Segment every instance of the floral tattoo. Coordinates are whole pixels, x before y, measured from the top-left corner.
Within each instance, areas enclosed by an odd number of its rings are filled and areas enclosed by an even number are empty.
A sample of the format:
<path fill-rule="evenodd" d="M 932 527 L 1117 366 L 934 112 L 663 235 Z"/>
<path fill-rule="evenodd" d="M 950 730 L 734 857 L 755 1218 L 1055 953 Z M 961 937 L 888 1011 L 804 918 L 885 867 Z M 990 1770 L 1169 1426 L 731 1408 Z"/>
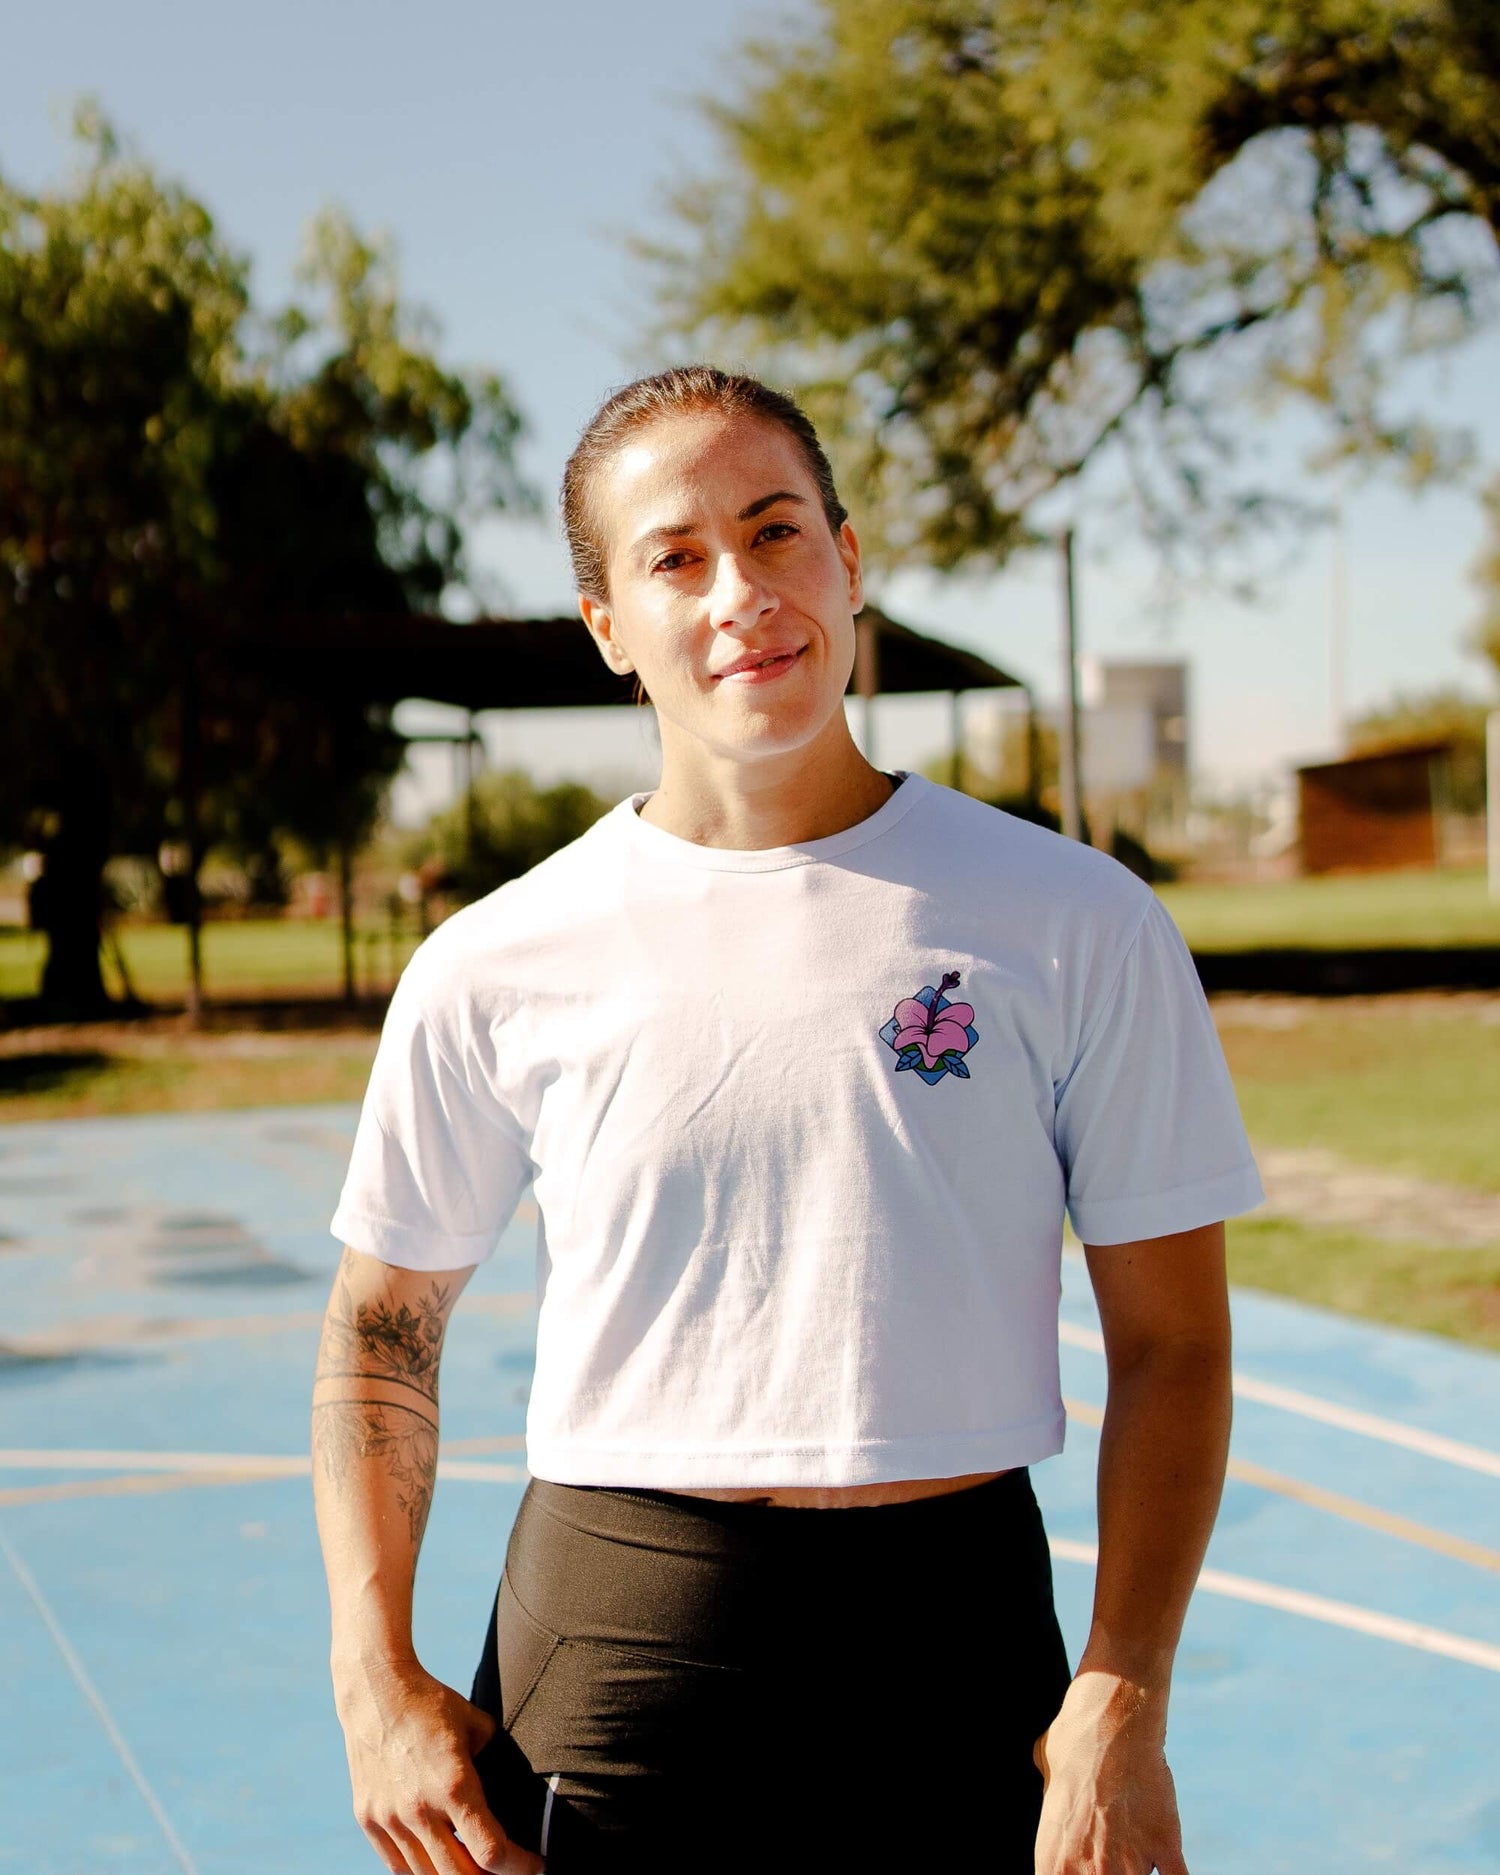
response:
<path fill-rule="evenodd" d="M 345 1267 L 341 1267 L 334 1297 L 326 1315 L 314 1383 L 345 1381 L 405 1390 L 416 1397 L 410 1401 L 345 1395 L 314 1402 L 312 1439 L 314 1458 L 324 1475 L 335 1481 L 346 1480 L 357 1460 L 380 1459 L 399 1488 L 397 1500 L 408 1521 L 413 1547 L 419 1547 L 432 1502 L 438 1455 L 438 1371 L 451 1299 L 449 1288 L 434 1281 L 414 1309 L 405 1303 L 393 1308 L 385 1300 L 355 1303 Z"/>

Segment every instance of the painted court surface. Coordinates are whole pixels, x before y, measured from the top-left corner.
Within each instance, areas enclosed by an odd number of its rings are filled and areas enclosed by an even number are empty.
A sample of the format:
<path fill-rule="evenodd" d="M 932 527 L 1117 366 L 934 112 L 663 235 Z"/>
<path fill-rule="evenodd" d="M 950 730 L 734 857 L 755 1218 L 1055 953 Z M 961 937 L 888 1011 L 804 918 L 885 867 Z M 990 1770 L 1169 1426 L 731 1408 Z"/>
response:
<path fill-rule="evenodd" d="M 326 1233 L 354 1124 L 351 1107 L 16 1125 L 0 1132 L 0 1686 L 0 1870 L 33 1874 L 368 1875 L 382 1866 L 355 1824 L 327 1676 L 327 1611 L 306 1456 L 312 1358 L 339 1246 Z M 1423 1875 L 1500 1868 L 1500 1360 L 1439 1341 L 1377 1329 L 1260 1296 L 1236 1296 L 1238 1386 L 1232 1477 L 1179 1656 L 1169 1741 L 1193 1875 Z M 465 1292 L 450 1326 L 443 1367 L 443 1460 L 417 1582 L 417 1643 L 428 1669 L 467 1694 L 523 1477 L 521 1439 L 531 1355 L 533 1215 L 527 1206 Z M 1074 1660 L 1086 1630 L 1092 1576 L 1093 1480 L 1104 1372 L 1082 1259 L 1065 1258 L 1063 1377 L 1071 1412 L 1067 1452 L 1033 1472 L 1054 1545 L 1058 1605 Z"/>

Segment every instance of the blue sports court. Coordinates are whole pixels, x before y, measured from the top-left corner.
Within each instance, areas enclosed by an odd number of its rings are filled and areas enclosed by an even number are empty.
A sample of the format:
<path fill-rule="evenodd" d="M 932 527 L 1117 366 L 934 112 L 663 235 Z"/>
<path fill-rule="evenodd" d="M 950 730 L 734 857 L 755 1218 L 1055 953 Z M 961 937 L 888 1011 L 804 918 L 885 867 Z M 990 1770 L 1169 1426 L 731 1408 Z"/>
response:
<path fill-rule="evenodd" d="M 312 1358 L 339 1246 L 326 1232 L 353 1132 L 353 1107 L 15 1125 L 0 1133 L 0 1257 L 7 1297 L 0 1352 L 0 1649 L 6 1694 L 0 1728 L 0 1869 L 23 1875 L 367 1875 L 381 1865 L 355 1823 L 327 1673 L 327 1601 L 312 1512 L 307 1451 Z M 1193 1875 L 1465 1875 L 1500 1869 L 1500 1360 L 1428 1337 L 1399 1334 L 1255 1294 L 1238 1293 L 1233 1474 L 1179 1655 L 1169 1744 Z M 496 1255 L 468 1285 L 448 1334 L 442 1382 L 443 1460 L 417 1581 L 416 1641 L 426 1666 L 466 1694 L 524 1474 L 522 1440 L 533 1322 L 531 1213 L 525 1205 Z M 1075 1660 L 1088 1624 L 1094 1471 L 1105 1371 L 1081 1257 L 1065 1259 L 1063 1379 L 1071 1413 L 1067 1452 L 1033 1474 L 1054 1544 L 1058 1606 Z"/>

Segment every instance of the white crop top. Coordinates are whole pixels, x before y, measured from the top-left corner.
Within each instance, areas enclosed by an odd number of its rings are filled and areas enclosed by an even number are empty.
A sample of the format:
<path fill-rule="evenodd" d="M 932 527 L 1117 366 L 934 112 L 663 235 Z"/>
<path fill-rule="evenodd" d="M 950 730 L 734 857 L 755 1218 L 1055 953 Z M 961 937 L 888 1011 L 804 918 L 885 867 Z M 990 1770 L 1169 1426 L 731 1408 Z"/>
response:
<path fill-rule="evenodd" d="M 1253 1208 L 1263 1196 L 1216 1033 L 1186 946 L 1153 893 L 1110 858 L 909 773 L 876 814 L 835 836 L 763 851 L 700 847 L 639 819 L 636 794 L 539 866 L 450 917 L 422 944 L 400 979 L 380 1040 L 332 1233 L 342 1242 L 403 1268 L 445 1270 L 486 1259 L 530 1181 L 538 1210 L 539 1337 L 526 1432 L 530 1471 L 561 1483 L 690 1488 L 846 1484 L 963 1474 L 1030 1464 L 1062 1449 L 1057 1326 L 1064 1205 L 1082 1241 L 1100 1246 L 1189 1229 Z"/>

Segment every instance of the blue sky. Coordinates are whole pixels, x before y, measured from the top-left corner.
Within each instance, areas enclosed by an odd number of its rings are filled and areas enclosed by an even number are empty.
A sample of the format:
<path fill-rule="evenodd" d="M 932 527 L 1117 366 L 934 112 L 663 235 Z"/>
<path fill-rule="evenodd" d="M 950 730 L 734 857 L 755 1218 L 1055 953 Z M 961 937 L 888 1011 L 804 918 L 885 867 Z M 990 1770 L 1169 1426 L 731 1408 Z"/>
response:
<path fill-rule="evenodd" d="M 524 464 L 550 497 L 575 433 L 605 391 L 637 369 L 642 286 L 622 241 L 659 223 L 661 191 L 706 161 L 709 146 L 688 101 L 694 93 L 732 88 L 735 44 L 778 10 L 754 0 L 638 0 L 631 6 L 430 0 L 422 9 L 373 0 L 356 9 L 318 0 L 263 0 L 253 9 L 135 0 L 129 7 L 63 0 L 53 7 L 12 10 L 0 74 L 0 171 L 33 186 L 59 178 L 69 159 L 65 130 L 71 100 L 90 92 L 152 161 L 207 200 L 228 239 L 254 257 L 257 294 L 271 300 L 285 292 L 305 221 L 330 200 L 396 239 L 406 290 L 437 314 L 449 358 L 495 366 L 507 377 L 532 426 Z M 1328 642 L 1332 541 L 1314 534 L 1253 609 L 1212 594 L 1190 596 L 1170 618 L 1153 608 L 1150 556 L 1118 537 L 1105 554 L 1086 532 L 1080 582 L 1084 647 L 1101 656 L 1187 655 L 1192 661 L 1195 765 L 1211 785 L 1243 783 L 1331 751 Z M 1455 681 L 1486 694 L 1488 671 L 1462 648 L 1475 608 L 1466 573 L 1481 537 L 1472 495 L 1376 485 L 1352 492 L 1346 505 L 1349 629 L 1346 696 L 1355 710 L 1403 688 Z M 981 582 L 902 575 L 879 595 L 898 617 L 966 642 L 1050 692 L 1056 688 L 1056 569 L 1038 559 Z M 651 764 L 644 725 L 507 721 L 491 737 L 495 753 L 547 770 L 636 775 Z M 1402 390 L 1409 406 L 1473 423 L 1484 461 L 1500 471 L 1500 333 L 1413 370 Z M 565 557 L 551 517 L 543 524 L 487 528 L 480 545 L 521 610 L 566 611 L 572 598 Z M 879 752 L 882 761 L 914 763 L 942 742 L 942 711 L 892 707 Z M 1292 420 L 1250 431 L 1273 477 L 1296 482 L 1299 427 Z M 444 784 L 442 752 L 427 752 L 433 788 Z"/>

